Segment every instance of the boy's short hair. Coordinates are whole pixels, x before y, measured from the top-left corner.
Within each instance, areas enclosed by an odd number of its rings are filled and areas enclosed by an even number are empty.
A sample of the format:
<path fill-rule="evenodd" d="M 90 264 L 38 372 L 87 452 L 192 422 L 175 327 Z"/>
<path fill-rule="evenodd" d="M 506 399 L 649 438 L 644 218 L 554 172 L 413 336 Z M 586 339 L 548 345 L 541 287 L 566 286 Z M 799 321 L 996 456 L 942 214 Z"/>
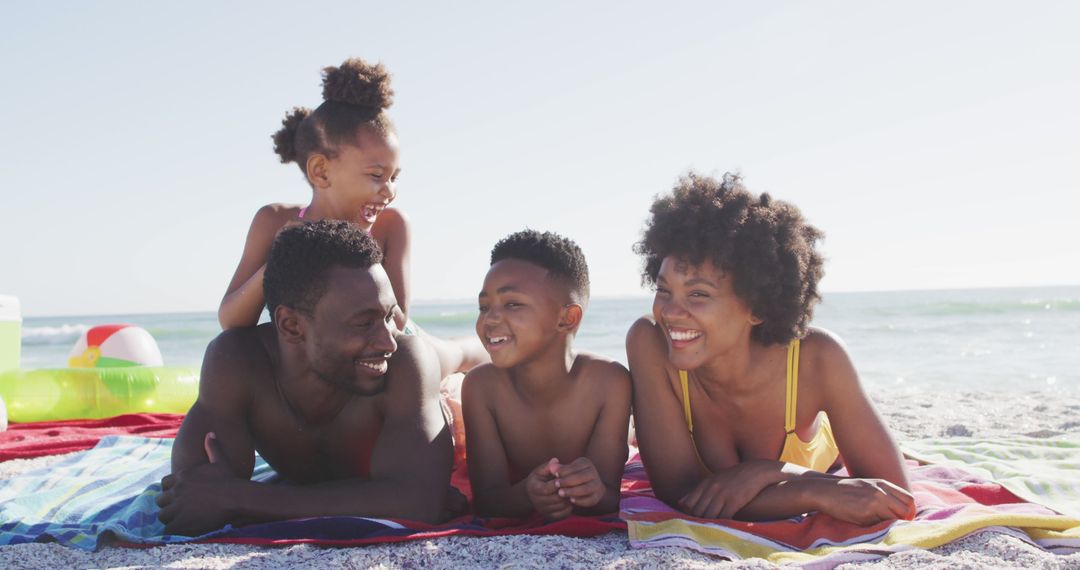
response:
<path fill-rule="evenodd" d="M 656 198 L 641 241 L 634 248 L 644 259 L 643 283 L 655 285 L 662 261 L 670 255 L 697 266 L 708 259 L 721 271 L 733 273 L 734 292 L 763 322 L 752 329 L 751 337 L 764 344 L 786 343 L 805 335 L 815 305 L 820 299 L 818 284 L 823 275 L 823 258 L 815 246 L 824 234 L 805 220 L 798 208 L 789 203 L 772 199 L 768 194 L 754 195 L 745 189 L 738 175 L 727 173 L 721 180 L 691 172 L 679 179 L 672 192 Z"/>
<path fill-rule="evenodd" d="M 563 283 L 568 289 L 573 300 L 584 305 L 589 301 L 590 287 L 587 263 L 579 246 L 571 240 L 553 232 L 543 232 L 527 229 L 509 235 L 498 242 L 492 250 L 490 264 L 506 259 L 516 259 L 529 262 L 546 269 L 551 277 Z"/>
<path fill-rule="evenodd" d="M 376 241 L 366 232 L 345 221 L 323 220 L 315 222 L 307 222 L 285 228 L 278 233 L 271 247 L 263 279 L 266 305 L 272 319 L 277 306 L 284 305 L 308 315 L 312 314 L 315 306 L 327 289 L 327 272 L 333 267 L 367 268 L 382 262 L 382 253 Z"/>

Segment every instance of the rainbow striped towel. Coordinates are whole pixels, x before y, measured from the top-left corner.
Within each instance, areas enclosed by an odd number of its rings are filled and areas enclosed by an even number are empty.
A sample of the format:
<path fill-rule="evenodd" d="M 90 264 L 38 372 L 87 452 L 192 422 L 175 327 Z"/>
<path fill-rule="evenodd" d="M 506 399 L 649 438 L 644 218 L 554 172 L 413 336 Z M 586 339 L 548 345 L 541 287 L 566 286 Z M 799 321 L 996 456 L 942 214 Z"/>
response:
<path fill-rule="evenodd" d="M 909 472 L 918 510 L 915 520 L 887 522 L 867 528 L 843 522 L 823 514 L 813 514 L 777 521 L 750 523 L 729 520 L 697 519 L 676 511 L 655 498 L 640 458 L 635 456 L 629 463 L 625 474 L 620 514 L 627 521 L 630 544 L 638 548 L 680 546 L 729 559 L 762 558 L 771 562 L 827 567 L 846 562 L 874 560 L 908 549 L 937 547 L 978 531 L 991 531 L 1009 534 L 1050 552 L 1069 553 L 1080 551 L 1080 519 L 1062 515 L 1044 506 L 1023 500 L 1000 484 L 972 474 L 952 464 L 940 465 L 921 465 L 909 461 Z M 950 442 L 926 443 L 919 446 L 921 450 L 943 452 Z M 1067 495 L 1080 491 L 1080 472 L 1074 471 Z M 1037 454 L 1039 447 L 1024 449 L 1024 454 Z M 1080 455 L 1074 449 L 1071 456 L 1074 467 Z M 1058 497 L 1054 495 L 1043 499 L 1053 504 Z M 959 445 L 961 449 L 974 453 L 969 446 Z"/>

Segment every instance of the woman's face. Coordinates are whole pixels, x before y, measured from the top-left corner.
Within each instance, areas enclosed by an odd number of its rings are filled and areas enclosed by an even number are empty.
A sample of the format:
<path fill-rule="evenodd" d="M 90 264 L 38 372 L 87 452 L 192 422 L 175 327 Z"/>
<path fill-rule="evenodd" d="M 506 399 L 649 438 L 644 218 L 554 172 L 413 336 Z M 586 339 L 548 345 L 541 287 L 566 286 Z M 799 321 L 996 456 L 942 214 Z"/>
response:
<path fill-rule="evenodd" d="M 724 273 L 709 260 L 699 265 L 692 265 L 674 256 L 668 256 L 663 260 L 657 278 L 653 309 L 655 320 L 662 327 L 668 344 L 670 361 L 678 368 L 684 370 L 696 369 L 717 358 L 749 345 L 751 329 L 762 321 L 754 317 L 747 304 L 734 293 L 731 273 Z"/>

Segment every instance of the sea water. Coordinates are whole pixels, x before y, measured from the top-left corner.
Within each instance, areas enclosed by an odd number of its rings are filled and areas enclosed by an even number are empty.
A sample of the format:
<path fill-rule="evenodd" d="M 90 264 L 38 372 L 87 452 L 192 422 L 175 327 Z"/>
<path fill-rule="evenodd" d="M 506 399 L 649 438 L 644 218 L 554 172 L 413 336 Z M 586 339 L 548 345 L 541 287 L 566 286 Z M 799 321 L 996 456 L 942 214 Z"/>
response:
<path fill-rule="evenodd" d="M 815 312 L 814 325 L 833 331 L 843 339 L 864 383 L 869 387 L 892 386 L 923 392 L 938 390 L 1055 391 L 1080 392 L 1080 286 L 1072 287 L 854 293 L 827 293 Z M 124 322 L 143 326 L 157 339 L 167 366 L 199 366 L 207 343 L 220 331 L 215 312 L 198 313 L 84 316 L 80 317 L 26 317 L 22 325 L 22 368 L 65 367 L 69 350 L 85 329 L 98 324 Z M 626 363 L 624 337 L 631 323 L 651 310 L 651 297 L 592 300 L 575 343 L 578 348 L 595 352 Z M 474 301 L 435 303 L 416 302 L 410 316 L 431 334 L 444 337 L 473 335 L 477 309 Z"/>

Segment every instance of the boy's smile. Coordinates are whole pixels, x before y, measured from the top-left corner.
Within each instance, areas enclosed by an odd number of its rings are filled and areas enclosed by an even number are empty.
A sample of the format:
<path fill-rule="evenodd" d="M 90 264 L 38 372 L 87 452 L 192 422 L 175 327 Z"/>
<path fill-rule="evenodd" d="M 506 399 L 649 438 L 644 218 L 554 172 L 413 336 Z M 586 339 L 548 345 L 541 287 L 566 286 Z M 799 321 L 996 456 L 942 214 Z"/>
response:
<path fill-rule="evenodd" d="M 495 365 L 501 368 L 507 368 L 531 359 L 548 348 L 549 341 L 556 337 L 562 304 L 554 299 L 556 287 L 549 278 L 547 270 L 535 264 L 515 259 L 504 259 L 492 265 L 485 279 L 482 291 L 479 295 L 479 313 L 476 325 L 476 332 Z"/>

